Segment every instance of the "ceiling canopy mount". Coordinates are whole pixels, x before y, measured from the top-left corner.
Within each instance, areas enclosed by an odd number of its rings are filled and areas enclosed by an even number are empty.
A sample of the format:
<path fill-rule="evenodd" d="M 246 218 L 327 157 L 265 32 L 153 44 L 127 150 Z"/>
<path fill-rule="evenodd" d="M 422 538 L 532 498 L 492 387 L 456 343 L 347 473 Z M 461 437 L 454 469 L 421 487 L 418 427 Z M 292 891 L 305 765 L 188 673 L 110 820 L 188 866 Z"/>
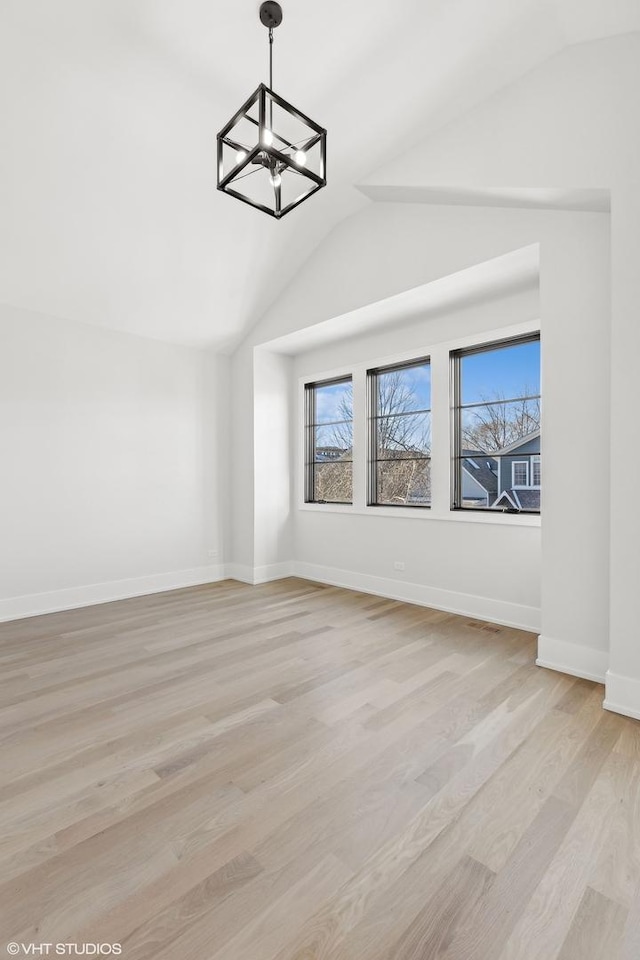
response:
<path fill-rule="evenodd" d="M 266 0 L 261 5 L 259 14 L 262 24 L 269 29 L 273 29 L 279 26 L 282 22 L 283 14 L 281 5 L 273 0 Z"/>

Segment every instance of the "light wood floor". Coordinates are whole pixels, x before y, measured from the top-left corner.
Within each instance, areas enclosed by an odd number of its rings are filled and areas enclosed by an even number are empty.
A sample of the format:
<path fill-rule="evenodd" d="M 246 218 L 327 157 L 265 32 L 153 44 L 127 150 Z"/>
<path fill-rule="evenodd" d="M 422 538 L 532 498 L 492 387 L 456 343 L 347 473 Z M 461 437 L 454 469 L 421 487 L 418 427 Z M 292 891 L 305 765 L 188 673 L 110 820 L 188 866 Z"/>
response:
<path fill-rule="evenodd" d="M 408 605 L 292 579 L 256 588 L 229 582 L 0 625 L 1 758 L 0 957 L 7 941 L 121 943 L 125 960 L 557 960 L 637 960 L 640 956 L 640 724 L 603 711 L 601 686 L 534 667 L 534 636 Z"/>

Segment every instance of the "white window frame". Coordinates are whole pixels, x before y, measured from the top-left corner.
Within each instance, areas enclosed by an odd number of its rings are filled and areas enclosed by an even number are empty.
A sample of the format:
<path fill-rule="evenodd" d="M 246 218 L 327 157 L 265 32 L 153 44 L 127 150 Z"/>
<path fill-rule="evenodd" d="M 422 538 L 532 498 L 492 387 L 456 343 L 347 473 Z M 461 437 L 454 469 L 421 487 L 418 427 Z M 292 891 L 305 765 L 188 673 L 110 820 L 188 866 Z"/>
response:
<path fill-rule="evenodd" d="M 531 459 L 531 487 L 534 489 L 541 489 L 541 455 L 533 455 Z M 535 483 L 535 465 L 538 464 L 539 471 L 538 484 Z"/>
<path fill-rule="evenodd" d="M 530 477 L 530 465 L 529 460 L 518 460 L 512 462 L 511 466 L 512 468 L 512 481 L 511 485 L 513 489 L 525 489 L 530 487 L 529 479 Z M 515 468 L 518 466 L 524 466 L 526 474 L 526 483 L 515 483 Z"/>

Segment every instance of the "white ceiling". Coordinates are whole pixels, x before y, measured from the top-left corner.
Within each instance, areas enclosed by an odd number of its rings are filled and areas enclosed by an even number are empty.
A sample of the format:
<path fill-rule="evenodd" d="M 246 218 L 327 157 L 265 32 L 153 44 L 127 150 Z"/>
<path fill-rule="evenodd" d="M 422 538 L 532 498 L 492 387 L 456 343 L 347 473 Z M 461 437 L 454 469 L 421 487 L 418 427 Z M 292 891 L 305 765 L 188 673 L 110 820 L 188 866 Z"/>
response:
<path fill-rule="evenodd" d="M 267 37 L 257 18 L 257 0 L 0 0 L 0 302 L 166 340 L 230 348 L 251 328 L 330 229 L 369 200 L 353 187 L 368 173 L 569 44 L 640 28 L 639 0 L 369 0 L 284 0 L 284 24 L 276 31 L 274 88 L 328 129 L 328 186 L 279 223 L 215 190 L 215 134 L 266 75 Z"/>

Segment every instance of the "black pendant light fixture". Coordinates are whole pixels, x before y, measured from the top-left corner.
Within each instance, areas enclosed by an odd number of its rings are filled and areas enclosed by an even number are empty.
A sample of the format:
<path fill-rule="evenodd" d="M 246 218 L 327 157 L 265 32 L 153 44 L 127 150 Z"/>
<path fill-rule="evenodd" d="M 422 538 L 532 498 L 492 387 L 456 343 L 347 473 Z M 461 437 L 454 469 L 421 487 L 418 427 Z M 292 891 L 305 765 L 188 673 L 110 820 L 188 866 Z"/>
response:
<path fill-rule="evenodd" d="M 326 184 L 326 130 L 320 126 L 273 91 L 273 30 L 282 23 L 282 9 L 279 3 L 268 0 L 260 6 L 260 21 L 269 30 L 269 87 L 262 83 L 217 135 L 218 189 L 279 219 Z"/>

